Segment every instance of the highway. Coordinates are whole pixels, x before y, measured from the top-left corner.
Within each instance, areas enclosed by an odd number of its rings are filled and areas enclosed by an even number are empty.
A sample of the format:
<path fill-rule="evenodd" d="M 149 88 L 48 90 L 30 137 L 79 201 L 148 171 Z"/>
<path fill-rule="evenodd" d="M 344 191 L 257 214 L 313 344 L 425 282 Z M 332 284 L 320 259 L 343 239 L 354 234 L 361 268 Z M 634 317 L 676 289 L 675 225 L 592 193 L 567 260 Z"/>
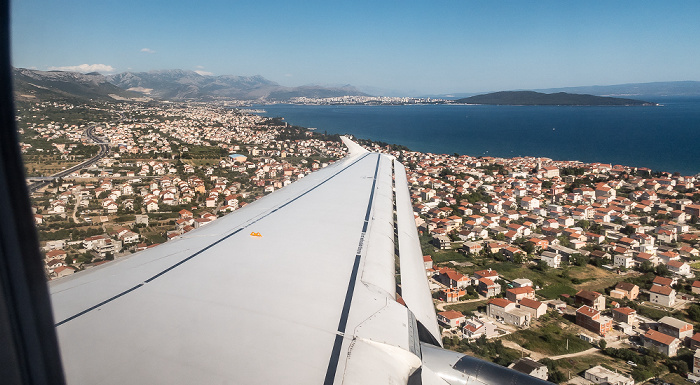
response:
<path fill-rule="evenodd" d="M 102 143 L 102 139 L 96 136 L 94 131 L 97 125 L 96 123 L 87 128 L 85 132 L 86 137 L 93 142 L 98 144 L 99 150 L 95 156 L 77 165 L 65 170 L 59 172 L 50 176 L 50 180 L 39 181 L 33 183 L 28 186 L 31 194 L 33 193 L 49 184 L 55 179 L 67 176 L 74 172 L 92 165 L 109 154 L 109 144 Z"/>

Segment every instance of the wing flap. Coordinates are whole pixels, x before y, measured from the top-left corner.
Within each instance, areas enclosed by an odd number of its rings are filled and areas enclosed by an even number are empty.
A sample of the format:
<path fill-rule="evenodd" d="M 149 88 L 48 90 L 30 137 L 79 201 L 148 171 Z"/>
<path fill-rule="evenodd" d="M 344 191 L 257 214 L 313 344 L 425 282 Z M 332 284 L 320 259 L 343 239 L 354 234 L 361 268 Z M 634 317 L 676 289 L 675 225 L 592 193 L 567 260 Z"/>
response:
<path fill-rule="evenodd" d="M 410 199 L 405 169 L 399 162 L 395 162 L 395 180 L 397 220 L 398 240 L 400 263 L 402 297 L 407 306 L 415 315 L 417 319 L 428 331 L 433 337 L 435 342 L 441 345 L 441 341 L 439 329 L 423 261 L 421 249 Z"/>

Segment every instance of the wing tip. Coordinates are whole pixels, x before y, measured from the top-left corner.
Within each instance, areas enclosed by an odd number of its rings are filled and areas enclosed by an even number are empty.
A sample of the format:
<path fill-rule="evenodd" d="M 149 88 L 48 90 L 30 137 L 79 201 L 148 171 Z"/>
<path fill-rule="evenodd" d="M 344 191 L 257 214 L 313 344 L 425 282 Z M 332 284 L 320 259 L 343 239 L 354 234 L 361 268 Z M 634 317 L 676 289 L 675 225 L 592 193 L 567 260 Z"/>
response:
<path fill-rule="evenodd" d="M 346 136 L 341 136 L 341 139 L 346 147 L 348 148 L 349 154 L 351 156 L 362 154 L 370 152 L 352 140 L 350 137 Z"/>

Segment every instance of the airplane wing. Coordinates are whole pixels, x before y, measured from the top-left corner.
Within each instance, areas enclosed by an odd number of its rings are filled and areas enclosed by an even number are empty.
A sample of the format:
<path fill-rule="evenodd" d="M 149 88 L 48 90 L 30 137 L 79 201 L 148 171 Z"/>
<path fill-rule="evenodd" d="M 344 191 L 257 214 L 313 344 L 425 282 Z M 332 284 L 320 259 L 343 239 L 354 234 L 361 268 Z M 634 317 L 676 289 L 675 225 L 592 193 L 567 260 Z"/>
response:
<path fill-rule="evenodd" d="M 464 356 L 454 352 L 433 369 L 426 367 L 426 352 L 440 351 L 440 336 L 424 269 L 403 166 L 390 155 L 369 152 L 346 139 L 350 155 L 237 211 L 157 247 L 49 283 L 56 330 L 67 384 L 197 384 L 334 384 L 481 383 L 477 372 L 456 371 L 442 376 Z M 401 270 L 402 296 L 406 306 L 397 302 L 396 270 Z M 499 367 L 522 383 L 536 379 Z"/>

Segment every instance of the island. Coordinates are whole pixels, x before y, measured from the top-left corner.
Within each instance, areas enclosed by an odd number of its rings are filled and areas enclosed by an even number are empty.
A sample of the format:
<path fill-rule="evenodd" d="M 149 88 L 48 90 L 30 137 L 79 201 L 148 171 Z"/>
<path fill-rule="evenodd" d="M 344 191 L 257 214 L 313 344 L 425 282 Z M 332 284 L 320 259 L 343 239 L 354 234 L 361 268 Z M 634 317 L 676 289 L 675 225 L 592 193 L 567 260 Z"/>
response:
<path fill-rule="evenodd" d="M 610 97 L 604 97 L 586 94 L 574 94 L 562 92 L 548 94 L 531 91 L 503 91 L 494 93 L 482 94 L 456 100 L 453 103 L 466 104 L 507 105 L 544 105 L 567 106 L 654 106 L 658 104 L 639 100 Z"/>

